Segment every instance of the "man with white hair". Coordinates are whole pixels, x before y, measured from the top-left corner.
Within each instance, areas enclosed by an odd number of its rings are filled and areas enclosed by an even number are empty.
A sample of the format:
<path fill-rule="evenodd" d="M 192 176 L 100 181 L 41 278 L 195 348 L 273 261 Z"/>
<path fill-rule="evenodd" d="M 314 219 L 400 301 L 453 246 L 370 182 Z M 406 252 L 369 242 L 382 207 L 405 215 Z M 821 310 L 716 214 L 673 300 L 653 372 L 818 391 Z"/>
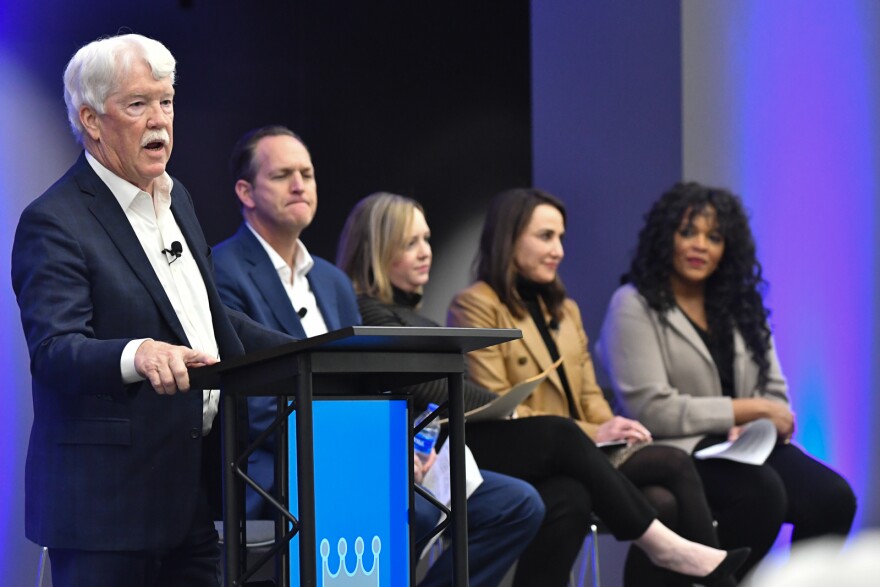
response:
<path fill-rule="evenodd" d="M 220 469 L 217 391 L 189 391 L 188 369 L 292 340 L 223 307 L 215 286 L 208 248 L 186 189 L 164 171 L 172 149 L 175 59 L 161 43 L 138 35 L 123 35 L 98 40 L 81 48 L 70 61 L 64 74 L 65 96 L 71 128 L 85 151 L 66 174 L 22 212 L 12 250 L 12 279 L 30 352 L 34 417 L 26 465 L 26 533 L 30 539 L 49 548 L 54 587 L 218 586 L 219 550 L 213 521 L 218 514 Z"/>

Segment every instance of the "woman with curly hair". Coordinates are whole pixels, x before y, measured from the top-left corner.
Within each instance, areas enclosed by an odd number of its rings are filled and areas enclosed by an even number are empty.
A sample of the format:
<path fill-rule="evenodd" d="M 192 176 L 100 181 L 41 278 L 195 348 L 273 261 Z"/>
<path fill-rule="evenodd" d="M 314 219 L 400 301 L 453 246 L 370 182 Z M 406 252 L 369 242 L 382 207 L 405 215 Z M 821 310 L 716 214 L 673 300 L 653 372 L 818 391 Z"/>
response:
<path fill-rule="evenodd" d="M 626 585 L 676 586 L 693 584 L 734 585 L 731 574 L 747 556 L 746 548 L 727 554 L 709 545 L 717 544 L 707 504 L 700 488 L 700 482 L 687 455 L 673 449 L 684 457 L 681 461 L 691 476 L 677 479 L 677 485 L 695 486 L 693 502 L 681 505 L 688 510 L 672 517 L 693 519 L 702 531 L 688 541 L 665 526 L 638 488 L 617 471 L 573 419 L 554 416 L 544 416 L 467 424 L 467 442 L 481 467 L 528 481 L 539 491 L 547 512 L 540 530 L 519 559 L 513 585 L 566 586 L 570 570 L 591 522 L 591 512 L 596 512 L 618 539 L 635 541 L 626 568 Z M 361 200 L 350 213 L 340 238 L 337 265 L 352 278 L 363 322 L 367 325 L 423 327 L 438 326 L 417 311 L 423 288 L 429 280 L 432 258 L 429 229 L 422 206 L 412 199 L 388 193 L 376 193 Z M 407 387 L 419 411 L 429 402 L 443 403 L 449 394 L 444 379 Z M 492 392 L 466 381 L 463 398 L 468 409 L 495 399 Z M 656 487 L 657 493 L 666 493 L 664 488 Z"/>
<path fill-rule="evenodd" d="M 717 459 L 695 461 L 717 522 L 721 544 L 726 547 L 751 546 L 751 559 L 738 571 L 741 577 L 769 551 L 784 521 L 794 524 L 792 541 L 828 534 L 847 535 L 856 511 L 856 499 L 848 483 L 840 475 L 810 457 L 790 442 L 795 428 L 786 382 L 778 362 L 762 295 L 765 284 L 746 213 L 739 198 L 725 190 L 706 187 L 696 183 L 679 183 L 662 195 L 647 214 L 632 264 L 611 300 L 596 350 L 610 377 L 616 394 L 627 412 L 642 421 L 659 442 L 694 451 L 738 436 L 742 426 L 761 418 L 770 419 L 776 428 L 779 440 L 766 462 L 761 467 Z"/>

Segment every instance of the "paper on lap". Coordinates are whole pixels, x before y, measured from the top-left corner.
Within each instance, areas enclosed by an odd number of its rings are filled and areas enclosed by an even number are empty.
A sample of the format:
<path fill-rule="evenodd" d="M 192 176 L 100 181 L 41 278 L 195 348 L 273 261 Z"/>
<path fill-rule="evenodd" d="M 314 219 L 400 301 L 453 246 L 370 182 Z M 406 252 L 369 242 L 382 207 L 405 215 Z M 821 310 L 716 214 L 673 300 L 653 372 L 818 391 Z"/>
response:
<path fill-rule="evenodd" d="M 775 446 L 777 438 L 777 431 L 771 420 L 762 418 L 744 425 L 740 436 L 733 442 L 724 442 L 704 448 L 693 454 L 696 459 L 706 459 L 717 458 L 726 459 L 746 464 L 761 465 L 765 462 Z"/>

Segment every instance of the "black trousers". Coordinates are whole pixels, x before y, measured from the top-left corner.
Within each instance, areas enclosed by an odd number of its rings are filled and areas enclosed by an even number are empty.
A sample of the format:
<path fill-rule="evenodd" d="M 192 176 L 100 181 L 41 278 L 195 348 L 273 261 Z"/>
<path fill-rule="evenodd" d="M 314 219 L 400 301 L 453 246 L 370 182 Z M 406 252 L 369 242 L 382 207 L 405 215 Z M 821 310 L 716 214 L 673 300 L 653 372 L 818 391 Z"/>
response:
<path fill-rule="evenodd" d="M 570 418 L 551 416 L 538 416 L 525 418 L 472 424 L 467 424 L 466 439 L 479 465 L 483 468 L 516 477 L 531 483 L 538 491 L 545 505 L 545 520 L 533 541 L 520 557 L 514 582 L 515 586 L 538 585 L 550 587 L 567 585 L 571 568 L 589 528 L 594 511 L 619 540 L 633 540 L 642 535 L 657 515 L 640 491 L 617 470 L 613 468 L 608 459 Z"/>
<path fill-rule="evenodd" d="M 720 459 L 696 460 L 696 467 L 703 481 L 709 503 L 718 522 L 719 539 L 726 549 L 748 545 L 752 550 L 750 557 L 737 574 L 741 578 L 765 556 L 775 541 L 782 524 L 786 522 L 794 525 L 792 540 L 796 541 L 828 534 L 844 536 L 849 533 L 856 511 L 856 498 L 848 482 L 838 474 L 791 444 L 778 444 L 763 466 L 753 466 Z M 697 446 L 697 450 L 723 440 L 717 437 L 708 437 Z"/>

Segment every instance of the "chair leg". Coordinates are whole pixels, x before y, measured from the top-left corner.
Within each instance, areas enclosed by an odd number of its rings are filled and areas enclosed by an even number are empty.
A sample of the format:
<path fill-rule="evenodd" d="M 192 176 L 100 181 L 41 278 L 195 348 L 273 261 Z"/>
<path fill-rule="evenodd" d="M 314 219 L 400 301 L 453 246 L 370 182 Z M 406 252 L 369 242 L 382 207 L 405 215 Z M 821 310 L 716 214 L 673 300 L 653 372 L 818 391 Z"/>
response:
<path fill-rule="evenodd" d="M 591 561 L 592 583 L 593 587 L 601 587 L 600 571 L 599 566 L 598 537 L 598 529 L 596 524 L 591 524 L 590 530 L 591 532 Z"/>
<path fill-rule="evenodd" d="M 44 578 L 46 569 L 46 564 L 48 557 L 48 548 L 44 546 L 41 548 L 36 585 L 36 587 L 43 587 Z"/>
<path fill-rule="evenodd" d="M 590 532 L 588 536 L 584 541 L 581 552 L 577 558 L 570 572 L 569 578 L 568 587 L 583 587 L 589 583 L 592 587 L 600 587 L 600 580 L 598 552 L 598 537 L 599 533 L 597 524 L 594 523 L 590 525 Z M 588 565 L 590 574 L 588 579 Z"/>

